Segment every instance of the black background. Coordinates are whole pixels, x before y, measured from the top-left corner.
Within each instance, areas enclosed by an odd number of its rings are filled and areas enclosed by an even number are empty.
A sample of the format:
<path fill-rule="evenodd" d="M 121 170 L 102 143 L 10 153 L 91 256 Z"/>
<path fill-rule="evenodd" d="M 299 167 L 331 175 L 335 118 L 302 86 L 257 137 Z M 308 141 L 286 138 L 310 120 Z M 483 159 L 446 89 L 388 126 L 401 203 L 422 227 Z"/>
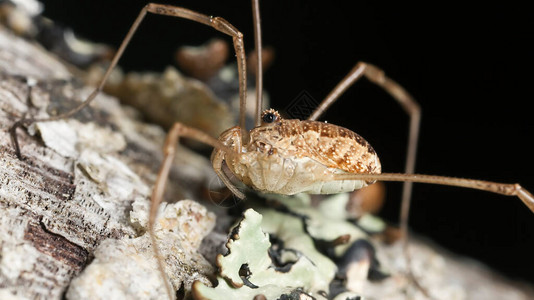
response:
<path fill-rule="evenodd" d="M 265 75 L 265 85 L 271 96 L 274 108 L 283 109 L 303 90 L 319 102 L 358 61 L 366 61 L 381 67 L 392 78 L 404 86 L 421 104 L 423 113 L 421 134 L 416 171 L 420 173 L 447 175 L 513 183 L 518 182 L 534 193 L 534 159 L 531 152 L 534 127 L 531 105 L 534 60 L 532 46 L 534 13 L 526 7 L 511 2 L 479 5 L 456 2 L 416 4 L 355 1 L 262 1 L 261 6 L 264 44 L 276 48 L 276 59 L 273 66 Z M 414 231 L 430 238 L 447 248 L 483 261 L 510 276 L 534 282 L 534 216 L 517 198 L 464 189 L 426 185 L 415 185 L 410 224 Z M 396 103 L 384 92 L 363 79 L 347 92 L 321 119 L 353 130 L 366 138 L 380 154 L 384 172 L 399 172 L 403 169 L 408 118 Z M 192 22 L 166 17 L 149 15 L 120 63 L 130 70 L 161 70 L 172 62 L 172 55 L 177 46 L 200 44 L 215 36 L 225 37 L 213 29 Z M 45 1 L 45 15 L 73 27 L 76 32 L 89 39 L 118 46 L 145 1 L 120 0 L 62 1 Z M 224 17 L 244 33 L 246 48 L 253 49 L 251 5 L 249 1 L 163 1 L 211 15 Z M 394 222 L 397 218 L 401 184 L 391 182 L 388 186 L 388 202 L 382 214 Z"/>

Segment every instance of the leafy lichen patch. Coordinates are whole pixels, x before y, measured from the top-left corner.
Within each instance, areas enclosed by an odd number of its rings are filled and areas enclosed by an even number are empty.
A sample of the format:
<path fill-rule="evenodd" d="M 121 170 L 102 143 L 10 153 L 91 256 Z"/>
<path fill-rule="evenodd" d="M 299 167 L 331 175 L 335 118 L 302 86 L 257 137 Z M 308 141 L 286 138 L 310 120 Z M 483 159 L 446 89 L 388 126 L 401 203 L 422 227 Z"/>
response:
<path fill-rule="evenodd" d="M 227 244 L 229 253 L 225 256 L 219 255 L 217 261 L 220 268 L 217 287 L 211 288 L 197 281 L 193 286 L 193 295 L 198 299 L 251 299 L 261 294 L 268 299 L 275 299 L 293 293 L 307 294 L 316 297 L 322 297 L 335 273 L 335 265 L 319 253 L 314 253 L 309 256 L 303 252 L 297 251 L 298 255 L 289 255 L 286 264 L 292 259 L 290 268 L 283 270 L 276 267 L 269 254 L 270 243 L 268 235 L 262 229 L 262 215 L 249 208 L 244 214 L 242 221 L 233 229 Z M 294 234 L 295 240 L 299 237 L 307 238 L 301 231 Z M 301 241 L 309 245 L 313 242 L 309 238 Z M 274 217 L 273 215 L 264 215 L 263 219 Z M 289 224 L 290 228 L 296 224 Z M 243 272 L 244 266 L 247 272 Z M 318 279 L 319 275 L 324 278 Z"/>

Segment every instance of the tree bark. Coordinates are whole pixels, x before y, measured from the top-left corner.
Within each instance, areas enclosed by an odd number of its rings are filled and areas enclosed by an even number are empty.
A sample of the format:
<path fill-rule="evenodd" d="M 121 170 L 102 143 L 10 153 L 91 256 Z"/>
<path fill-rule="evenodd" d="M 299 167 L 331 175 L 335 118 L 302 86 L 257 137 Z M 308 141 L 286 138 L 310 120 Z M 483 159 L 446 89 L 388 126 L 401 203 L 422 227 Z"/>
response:
<path fill-rule="evenodd" d="M 10 127 L 24 115 L 43 117 L 66 110 L 85 98 L 93 89 L 79 84 L 66 66 L 38 46 L 16 37 L 0 26 L 0 264 L 0 298 L 57 299 L 61 298 L 72 279 L 80 273 L 93 258 L 93 252 L 104 239 L 134 238 L 143 234 L 145 228 L 130 221 L 133 202 L 140 201 L 146 207 L 162 154 L 161 149 L 165 133 L 159 127 L 141 123 L 133 110 L 121 106 L 116 99 L 100 94 L 93 104 L 72 119 L 34 124 L 27 129 L 19 127 L 17 134 L 21 149 L 22 158 L 18 159 L 14 150 L 9 132 Z M 171 181 L 168 200 L 189 198 L 212 173 L 206 159 L 182 148 L 172 178 L 190 188 L 182 189 Z M 188 175 L 184 177 L 179 166 L 188 161 Z M 200 220 L 189 225 L 198 227 L 201 221 L 211 224 L 213 220 Z"/>

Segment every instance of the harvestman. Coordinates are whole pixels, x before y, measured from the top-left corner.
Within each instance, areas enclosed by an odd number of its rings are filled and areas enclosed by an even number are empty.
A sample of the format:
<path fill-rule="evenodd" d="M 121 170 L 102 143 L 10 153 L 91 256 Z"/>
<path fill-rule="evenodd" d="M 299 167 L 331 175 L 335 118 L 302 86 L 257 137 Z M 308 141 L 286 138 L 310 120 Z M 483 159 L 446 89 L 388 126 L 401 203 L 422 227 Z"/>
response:
<path fill-rule="evenodd" d="M 17 155 L 22 157 L 16 135 L 16 128 L 38 122 L 54 121 L 70 117 L 88 105 L 101 90 L 135 32 L 147 13 L 183 18 L 204 24 L 232 37 L 237 59 L 239 82 L 240 112 L 239 125 L 225 131 L 216 139 L 196 129 L 176 122 L 169 132 L 164 145 L 164 156 L 151 198 L 151 208 L 149 220 L 149 231 L 161 274 L 166 278 L 153 230 L 158 207 L 162 199 L 166 182 L 180 136 L 190 138 L 214 147 L 212 162 L 214 170 L 228 188 L 238 197 L 244 199 L 244 194 L 238 190 L 222 170 L 224 162 L 236 177 L 250 187 L 263 192 L 293 194 L 301 192 L 314 193 L 337 193 L 355 190 L 377 181 L 404 181 L 401 214 L 401 231 L 406 235 L 412 182 L 464 187 L 519 197 L 534 213 L 534 196 L 518 184 L 507 184 L 477 180 L 413 174 L 420 116 L 419 106 L 409 94 L 398 84 L 384 75 L 384 71 L 360 61 L 329 94 L 307 120 L 283 120 L 275 110 L 267 110 L 260 114 L 262 93 L 261 50 L 261 34 L 258 0 L 252 0 L 254 21 L 255 42 L 258 59 L 256 82 L 257 101 L 256 114 L 256 127 L 249 131 L 245 129 L 246 74 L 245 53 L 242 33 L 223 18 L 204 15 L 181 7 L 150 3 L 143 8 L 134 22 L 97 87 L 87 99 L 69 112 L 48 118 L 23 118 L 14 124 L 10 130 Z M 362 137 L 347 129 L 332 124 L 315 121 L 342 93 L 362 76 L 386 90 L 397 101 L 410 116 L 410 126 L 405 174 L 391 173 L 382 173 L 378 157 L 372 148 Z M 173 293 L 169 282 L 165 279 L 165 286 L 170 299 Z"/>

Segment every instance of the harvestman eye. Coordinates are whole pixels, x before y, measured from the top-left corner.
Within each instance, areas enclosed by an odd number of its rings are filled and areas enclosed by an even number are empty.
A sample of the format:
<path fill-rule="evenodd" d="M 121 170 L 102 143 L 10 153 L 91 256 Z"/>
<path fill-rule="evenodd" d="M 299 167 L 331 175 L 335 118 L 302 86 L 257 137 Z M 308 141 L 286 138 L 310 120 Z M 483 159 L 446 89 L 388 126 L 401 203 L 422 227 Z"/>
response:
<path fill-rule="evenodd" d="M 267 113 L 262 117 L 262 121 L 265 123 L 272 123 L 276 121 L 277 121 L 277 116 L 273 113 L 269 113 L 271 112 Z"/>

